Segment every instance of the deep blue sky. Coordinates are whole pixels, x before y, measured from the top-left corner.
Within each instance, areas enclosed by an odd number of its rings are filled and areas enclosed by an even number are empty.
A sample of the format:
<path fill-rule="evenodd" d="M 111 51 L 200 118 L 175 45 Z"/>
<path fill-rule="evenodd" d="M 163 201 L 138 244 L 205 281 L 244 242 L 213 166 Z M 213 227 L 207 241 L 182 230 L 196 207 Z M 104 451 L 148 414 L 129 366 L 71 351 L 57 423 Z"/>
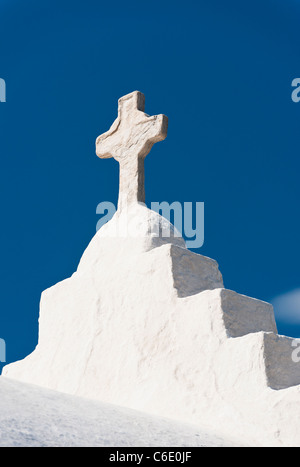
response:
<path fill-rule="evenodd" d="M 37 343 L 39 300 L 44 289 L 69 276 L 75 271 L 81 255 L 95 232 L 97 203 L 105 200 L 116 202 L 118 190 L 118 168 L 115 160 L 102 161 L 95 156 L 95 138 L 108 129 L 117 115 L 117 98 L 134 90 L 141 90 L 146 96 L 146 112 L 152 114 L 165 113 L 169 118 L 168 139 L 154 147 L 146 160 L 146 201 L 203 201 L 205 205 L 205 245 L 197 252 L 218 260 L 226 288 L 267 301 L 300 287 L 299 212 L 300 186 L 299 182 L 300 160 L 299 155 L 300 105 L 291 101 L 291 81 L 300 76 L 300 10 L 297 0 L 254 0 L 245 3 L 239 0 L 155 1 L 37 1 L 0 0 L 0 76 L 7 82 L 7 103 L 0 103 L 1 199 L 1 301 L 0 336 L 7 341 L 7 362 L 22 358 L 32 351 Z M 282 319 L 278 324 L 280 333 L 299 336 L 300 324 L 291 326 Z"/>

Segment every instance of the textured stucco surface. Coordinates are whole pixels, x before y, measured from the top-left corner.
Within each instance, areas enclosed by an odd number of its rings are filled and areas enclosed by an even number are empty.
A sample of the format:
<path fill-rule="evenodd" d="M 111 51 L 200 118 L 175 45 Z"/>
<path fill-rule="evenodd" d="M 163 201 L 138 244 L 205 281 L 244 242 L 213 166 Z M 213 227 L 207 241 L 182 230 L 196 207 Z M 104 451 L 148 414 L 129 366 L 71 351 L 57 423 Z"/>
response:
<path fill-rule="evenodd" d="M 173 236 L 166 238 L 153 236 L 153 226 L 167 221 L 143 206 L 137 206 L 125 217 L 119 213 L 97 233 L 84 253 L 77 271 L 69 278 L 44 291 L 41 297 L 38 344 L 33 353 L 23 360 L 6 366 L 3 372 L 4 376 L 68 393 L 122 406 L 189 423 L 202 423 L 227 435 L 242 438 L 244 442 L 255 445 L 290 446 L 300 445 L 300 365 L 292 362 L 291 339 L 278 335 L 271 305 L 225 289 L 217 262 L 186 250 L 183 239 Z M 125 225 L 133 219 L 136 223 L 136 236 L 122 235 Z"/>

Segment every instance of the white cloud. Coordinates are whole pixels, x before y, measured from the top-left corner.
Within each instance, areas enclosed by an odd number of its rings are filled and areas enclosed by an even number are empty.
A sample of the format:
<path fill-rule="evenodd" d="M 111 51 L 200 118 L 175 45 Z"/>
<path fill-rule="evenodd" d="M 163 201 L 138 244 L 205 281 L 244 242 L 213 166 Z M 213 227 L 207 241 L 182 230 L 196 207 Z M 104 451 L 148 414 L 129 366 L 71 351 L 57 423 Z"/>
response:
<path fill-rule="evenodd" d="M 276 297 L 272 300 L 272 304 L 274 307 L 275 316 L 277 320 L 283 323 L 292 324 L 296 324 L 300 325 L 300 287 L 287 293 L 280 295 Z"/>

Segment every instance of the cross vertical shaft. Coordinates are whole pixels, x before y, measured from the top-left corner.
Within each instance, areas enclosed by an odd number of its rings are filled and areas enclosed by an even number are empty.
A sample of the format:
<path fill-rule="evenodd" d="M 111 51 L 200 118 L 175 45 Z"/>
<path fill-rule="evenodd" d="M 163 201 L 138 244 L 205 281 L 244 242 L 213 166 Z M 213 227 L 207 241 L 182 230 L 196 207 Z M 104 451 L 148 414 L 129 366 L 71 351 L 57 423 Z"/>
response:
<path fill-rule="evenodd" d="M 120 167 L 119 168 L 120 172 L 119 177 L 119 190 L 118 209 L 120 209 L 127 204 L 131 204 L 135 202 L 141 202 L 145 203 L 145 188 L 144 163 L 144 159 L 140 157 L 135 158 L 127 158 L 121 159 L 119 163 Z"/>

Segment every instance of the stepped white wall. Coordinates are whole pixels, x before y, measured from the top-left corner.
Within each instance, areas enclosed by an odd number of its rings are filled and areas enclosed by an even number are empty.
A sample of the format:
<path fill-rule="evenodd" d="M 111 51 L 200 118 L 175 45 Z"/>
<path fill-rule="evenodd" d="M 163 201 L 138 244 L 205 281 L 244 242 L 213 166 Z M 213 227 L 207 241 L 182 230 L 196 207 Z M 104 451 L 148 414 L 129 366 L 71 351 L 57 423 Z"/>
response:
<path fill-rule="evenodd" d="M 167 239 L 154 237 L 148 227 L 154 222 L 165 222 L 145 208 L 138 207 L 138 223 L 142 228 L 136 238 L 110 235 L 118 223 L 118 230 L 124 219 L 118 214 L 97 233 L 82 258 L 77 271 L 72 277 L 53 286 L 42 294 L 39 324 L 39 341 L 36 350 L 24 360 L 4 367 L 4 376 L 62 391 L 187 422 L 202 423 L 236 437 L 244 436 L 245 442 L 266 445 L 300 445 L 300 432 L 298 428 L 300 416 L 300 365 L 292 362 L 291 339 L 278 335 L 271 305 L 224 289 L 221 275 L 216 262 L 186 250 L 182 239 L 175 238 Z"/>

